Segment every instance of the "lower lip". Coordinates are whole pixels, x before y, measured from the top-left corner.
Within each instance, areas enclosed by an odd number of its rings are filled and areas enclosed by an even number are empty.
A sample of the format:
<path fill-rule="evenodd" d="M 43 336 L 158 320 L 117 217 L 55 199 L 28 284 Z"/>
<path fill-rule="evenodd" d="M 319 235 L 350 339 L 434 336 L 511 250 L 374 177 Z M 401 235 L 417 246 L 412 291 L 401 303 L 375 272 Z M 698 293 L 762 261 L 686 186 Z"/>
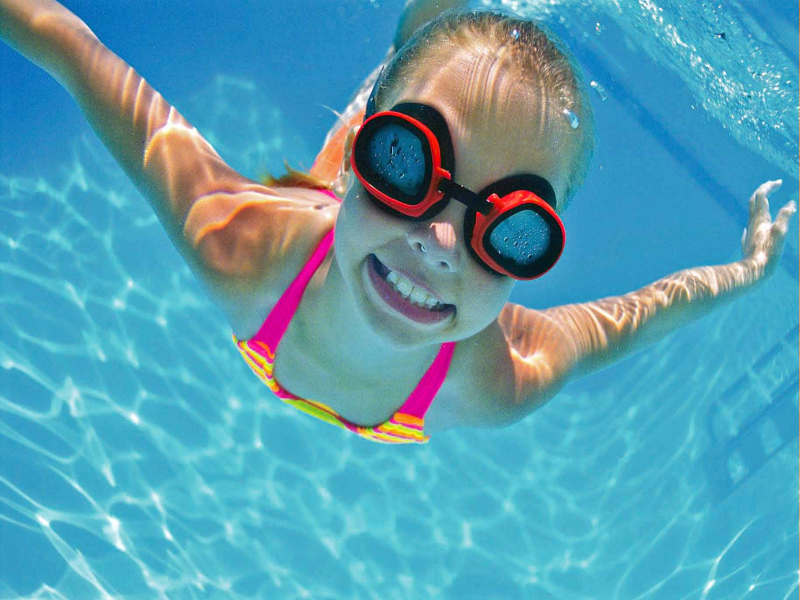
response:
<path fill-rule="evenodd" d="M 417 306 L 406 300 L 386 281 L 376 272 L 371 258 L 367 258 L 367 268 L 370 280 L 374 289 L 384 302 L 396 311 L 415 322 L 425 324 L 430 324 L 442 322 L 450 318 L 454 313 L 456 308 L 451 306 L 441 311 L 431 311 Z"/>

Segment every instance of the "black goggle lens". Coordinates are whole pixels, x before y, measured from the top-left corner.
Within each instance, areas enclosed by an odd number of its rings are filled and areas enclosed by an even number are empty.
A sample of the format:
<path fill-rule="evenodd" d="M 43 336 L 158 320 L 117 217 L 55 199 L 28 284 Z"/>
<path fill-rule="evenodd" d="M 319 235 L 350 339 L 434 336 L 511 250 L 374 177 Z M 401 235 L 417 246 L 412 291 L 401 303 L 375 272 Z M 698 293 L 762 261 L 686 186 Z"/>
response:
<path fill-rule="evenodd" d="M 418 198 L 425 183 L 425 167 L 421 140 L 405 128 L 393 123 L 387 123 L 372 134 L 368 141 L 368 156 L 370 160 L 370 169 L 378 178 L 380 188 L 393 187 L 398 189 L 411 198 Z"/>
<path fill-rule="evenodd" d="M 432 163 L 430 147 L 424 133 L 409 125 L 399 118 L 388 115 L 365 123 L 353 149 L 353 157 L 361 174 L 367 182 L 382 193 L 410 206 L 420 204 L 426 197 L 432 174 Z"/>
<path fill-rule="evenodd" d="M 488 236 L 489 245 L 504 259 L 522 267 L 530 266 L 542 257 L 550 247 L 551 239 L 551 226 L 539 214 L 532 210 L 524 210 L 504 219 L 494 228 Z"/>
<path fill-rule="evenodd" d="M 486 251 L 498 264 L 516 276 L 524 278 L 534 277 L 549 270 L 557 261 L 563 246 L 563 234 L 561 228 L 546 211 L 530 204 L 524 204 L 511 211 L 489 228 L 484 235 L 483 243 Z"/>

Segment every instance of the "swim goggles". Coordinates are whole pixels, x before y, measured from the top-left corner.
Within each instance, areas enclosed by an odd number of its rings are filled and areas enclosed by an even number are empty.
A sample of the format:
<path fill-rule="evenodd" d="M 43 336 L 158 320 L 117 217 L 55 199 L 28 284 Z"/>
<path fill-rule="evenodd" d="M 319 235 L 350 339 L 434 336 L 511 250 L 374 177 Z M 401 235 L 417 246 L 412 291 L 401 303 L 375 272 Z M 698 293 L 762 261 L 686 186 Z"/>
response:
<path fill-rule="evenodd" d="M 451 197 L 467 206 L 464 224 L 464 238 L 473 257 L 490 272 L 522 280 L 530 280 L 542 276 L 554 266 L 563 252 L 565 237 L 564 225 L 553 208 L 556 204 L 554 189 L 544 178 L 530 174 L 509 176 L 476 193 L 454 182 L 455 163 L 452 142 L 444 117 L 431 106 L 403 102 L 391 110 L 373 114 L 364 121 L 353 141 L 351 160 L 353 172 L 377 206 L 399 217 L 417 221 L 430 219 L 444 209 Z"/>

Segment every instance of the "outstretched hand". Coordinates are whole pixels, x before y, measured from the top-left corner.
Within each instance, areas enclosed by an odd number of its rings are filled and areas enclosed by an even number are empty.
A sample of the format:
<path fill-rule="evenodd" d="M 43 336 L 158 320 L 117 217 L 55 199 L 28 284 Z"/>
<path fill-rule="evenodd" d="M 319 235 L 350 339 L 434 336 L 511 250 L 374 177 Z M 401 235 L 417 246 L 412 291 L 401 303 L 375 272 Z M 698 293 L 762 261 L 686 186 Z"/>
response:
<path fill-rule="evenodd" d="M 749 200 L 749 219 L 747 227 L 744 231 L 741 242 L 743 255 L 747 259 L 754 259 L 759 265 L 763 265 L 765 278 L 771 276 L 779 263 L 783 253 L 789 222 L 797 210 L 796 202 L 791 201 L 781 208 L 773 223 L 771 218 L 768 199 L 770 195 L 781 187 L 783 180 L 767 181 L 759 186 Z"/>

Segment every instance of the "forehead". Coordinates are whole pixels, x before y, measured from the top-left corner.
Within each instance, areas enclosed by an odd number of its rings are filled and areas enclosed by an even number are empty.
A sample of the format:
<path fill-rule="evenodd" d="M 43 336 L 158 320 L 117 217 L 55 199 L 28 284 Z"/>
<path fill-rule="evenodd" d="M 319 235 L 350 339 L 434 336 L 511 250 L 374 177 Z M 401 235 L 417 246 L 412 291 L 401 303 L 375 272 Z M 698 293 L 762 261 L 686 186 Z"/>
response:
<path fill-rule="evenodd" d="M 488 53 L 460 52 L 456 49 L 442 54 L 407 74 L 404 83 L 388 101 L 388 106 L 403 102 L 415 102 L 433 106 L 444 116 L 451 134 L 456 158 L 456 179 L 460 184 L 475 190 L 512 174 L 531 173 L 544 177 L 552 184 L 558 198 L 563 198 L 571 160 L 572 133 L 556 98 L 535 78 L 522 78 L 518 69 L 510 66 L 500 52 Z"/>

